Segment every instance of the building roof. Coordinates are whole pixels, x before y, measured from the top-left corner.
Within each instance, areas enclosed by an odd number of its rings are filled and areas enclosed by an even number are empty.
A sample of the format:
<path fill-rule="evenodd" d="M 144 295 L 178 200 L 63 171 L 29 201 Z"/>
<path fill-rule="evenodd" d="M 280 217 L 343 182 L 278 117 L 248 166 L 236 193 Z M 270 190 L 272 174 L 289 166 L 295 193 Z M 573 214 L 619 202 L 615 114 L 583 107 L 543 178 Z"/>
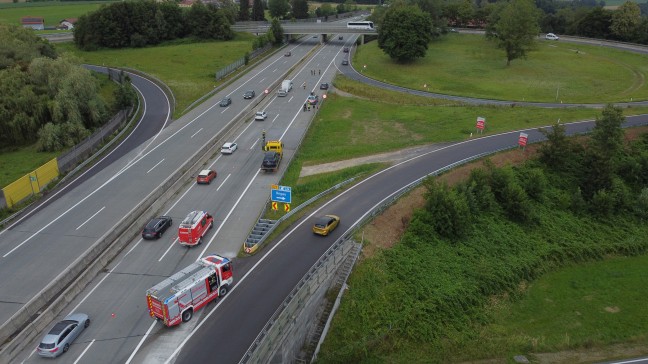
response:
<path fill-rule="evenodd" d="M 28 16 L 26 17 L 22 17 L 21 20 L 21 24 L 44 24 L 44 22 L 45 22 L 43 17 L 34 17 Z"/>
<path fill-rule="evenodd" d="M 75 24 L 77 22 L 78 18 L 68 18 L 64 19 L 60 21 L 61 23 L 66 22 L 70 23 L 71 24 Z"/>

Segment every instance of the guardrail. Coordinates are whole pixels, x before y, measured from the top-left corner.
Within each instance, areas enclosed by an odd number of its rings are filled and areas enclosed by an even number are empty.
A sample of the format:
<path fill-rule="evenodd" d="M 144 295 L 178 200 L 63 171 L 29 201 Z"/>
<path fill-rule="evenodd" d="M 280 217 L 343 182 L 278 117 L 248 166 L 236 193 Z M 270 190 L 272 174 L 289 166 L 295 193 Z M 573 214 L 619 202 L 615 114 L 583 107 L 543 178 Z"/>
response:
<path fill-rule="evenodd" d="M 258 363 L 271 362 L 270 354 L 276 351 L 276 345 L 286 338 L 285 332 L 299 314 L 297 310 L 303 308 L 308 296 L 317 291 L 322 277 L 329 273 L 330 267 L 342 261 L 339 257 L 344 257 L 351 248 L 352 236 L 370 220 L 390 206 L 402 196 L 418 186 L 428 177 L 439 174 L 482 157 L 502 151 L 515 148 L 517 146 L 512 146 L 493 151 L 479 154 L 454 163 L 434 171 L 414 181 L 389 195 L 359 220 L 342 236 L 336 240 L 333 244 L 309 270 L 293 289 L 265 325 L 239 363 Z"/>
<path fill-rule="evenodd" d="M 220 149 L 220 144 L 216 142 L 229 133 L 244 117 L 248 111 L 263 101 L 267 95 L 261 94 L 218 133 L 213 136 L 204 146 L 196 151 L 187 161 L 158 186 L 135 207 L 101 237 L 87 250 L 57 276 L 40 292 L 31 299 L 25 305 L 0 327 L 0 363 L 10 363 L 21 350 L 39 335 L 50 323 L 74 298 L 111 260 L 139 234 L 142 226 L 163 206 L 166 201 L 177 193 L 187 181 L 193 180 L 192 174 L 208 161 L 210 157 Z M 280 79 L 274 87 L 278 86 Z"/>

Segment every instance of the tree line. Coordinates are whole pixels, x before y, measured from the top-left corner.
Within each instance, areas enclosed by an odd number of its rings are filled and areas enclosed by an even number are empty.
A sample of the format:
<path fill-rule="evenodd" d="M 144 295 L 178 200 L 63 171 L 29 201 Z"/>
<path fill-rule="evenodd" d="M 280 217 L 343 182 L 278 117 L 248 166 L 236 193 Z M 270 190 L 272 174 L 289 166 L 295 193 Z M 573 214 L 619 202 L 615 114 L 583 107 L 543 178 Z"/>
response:
<path fill-rule="evenodd" d="M 142 47 L 180 38 L 191 37 L 199 39 L 207 39 L 228 40 L 234 38 L 234 33 L 231 28 L 237 17 L 237 8 L 232 1 L 223 1 L 220 7 L 198 1 L 189 8 L 181 8 L 174 2 L 155 2 L 151 0 L 135 1 L 118 2 L 103 6 L 98 10 L 81 16 L 75 25 L 74 32 L 74 41 L 79 48 L 85 50 L 104 48 Z"/>
<path fill-rule="evenodd" d="M 60 56 L 48 42 L 37 36 L 30 30 L 10 25 L 0 25 L 0 44 L 4 45 L 0 51 L 0 92 L 3 96 L 0 100 L 0 149 L 11 148 L 38 142 L 38 150 L 54 151 L 73 146 L 90 134 L 91 130 L 103 124 L 110 115 L 111 108 L 99 95 L 98 81 L 89 71 L 80 66 L 79 61 L 71 56 Z M 115 98 L 119 104 L 111 107 L 123 107 L 132 104 L 135 96 L 129 85 L 123 85 L 117 88 Z"/>
<path fill-rule="evenodd" d="M 603 7 L 605 3 L 592 0 L 571 1 L 543 0 L 510 0 L 491 2 L 484 0 L 453 0 L 443 3 L 432 0 L 399 0 L 386 7 L 382 6 L 375 9 L 371 18 L 379 27 L 378 45 L 390 57 L 400 62 L 407 62 L 419 57 L 424 57 L 427 51 L 429 42 L 448 31 L 449 27 L 466 27 L 485 28 L 488 37 L 507 53 L 507 63 L 515 59 L 525 57 L 531 49 L 540 32 L 553 33 L 648 44 L 648 2 L 641 4 L 628 1 L 614 10 L 608 10 Z"/>

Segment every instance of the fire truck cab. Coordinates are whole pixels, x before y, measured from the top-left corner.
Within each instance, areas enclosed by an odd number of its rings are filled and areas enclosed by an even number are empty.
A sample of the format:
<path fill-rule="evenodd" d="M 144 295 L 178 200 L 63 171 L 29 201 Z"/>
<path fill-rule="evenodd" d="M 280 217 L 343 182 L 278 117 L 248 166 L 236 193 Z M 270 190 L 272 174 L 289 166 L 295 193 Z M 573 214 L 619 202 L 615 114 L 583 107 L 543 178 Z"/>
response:
<path fill-rule="evenodd" d="M 187 216 L 180 224 L 178 232 L 179 240 L 179 244 L 187 246 L 193 246 L 202 243 L 202 237 L 206 234 L 207 230 L 213 227 L 213 217 L 209 214 L 203 211 L 192 211 Z"/>
<path fill-rule="evenodd" d="M 146 292 L 149 315 L 154 318 L 162 320 L 165 325 L 169 327 L 191 320 L 195 311 L 201 308 L 211 301 L 226 294 L 233 283 L 232 263 L 229 259 L 218 255 L 212 254 L 202 258 L 151 288 Z"/>

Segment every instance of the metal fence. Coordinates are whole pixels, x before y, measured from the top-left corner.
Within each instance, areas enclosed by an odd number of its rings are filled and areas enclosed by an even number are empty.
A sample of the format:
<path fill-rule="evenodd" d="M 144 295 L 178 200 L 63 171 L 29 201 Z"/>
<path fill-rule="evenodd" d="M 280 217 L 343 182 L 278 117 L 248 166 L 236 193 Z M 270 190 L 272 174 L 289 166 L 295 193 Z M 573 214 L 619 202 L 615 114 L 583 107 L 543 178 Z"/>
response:
<path fill-rule="evenodd" d="M 216 72 L 216 81 L 219 81 L 228 75 L 234 72 L 238 69 L 246 64 L 246 57 L 243 57 L 221 69 Z M 272 44 L 268 44 L 263 47 L 253 50 L 249 55 L 249 59 L 255 58 L 264 53 L 268 50 L 272 48 Z"/>
<path fill-rule="evenodd" d="M 515 146 L 481 154 L 464 159 L 432 172 L 418 179 L 396 191 L 384 199 L 373 209 L 369 211 L 344 235 L 339 238 L 314 265 L 296 286 L 266 324 L 239 363 L 266 363 L 273 362 L 271 355 L 277 351 L 277 346 L 286 340 L 295 340 L 294 336 L 284 334 L 287 329 L 295 324 L 295 319 L 306 306 L 310 297 L 316 293 L 324 277 L 328 277 L 332 268 L 337 266 L 351 249 L 353 235 L 365 224 L 390 206 L 402 196 L 420 185 L 427 177 L 439 174 L 485 156 L 516 147 Z M 331 189 L 338 188 L 338 184 Z M 307 202 L 299 206 L 305 206 Z M 345 184 L 351 181 L 344 181 Z"/>
<path fill-rule="evenodd" d="M 128 120 L 129 113 L 133 109 L 126 109 L 120 111 L 107 123 L 97 130 L 91 135 L 60 156 L 58 158 L 59 169 L 61 173 L 65 173 L 71 170 L 80 162 L 84 160 L 101 144 L 124 123 Z"/>

